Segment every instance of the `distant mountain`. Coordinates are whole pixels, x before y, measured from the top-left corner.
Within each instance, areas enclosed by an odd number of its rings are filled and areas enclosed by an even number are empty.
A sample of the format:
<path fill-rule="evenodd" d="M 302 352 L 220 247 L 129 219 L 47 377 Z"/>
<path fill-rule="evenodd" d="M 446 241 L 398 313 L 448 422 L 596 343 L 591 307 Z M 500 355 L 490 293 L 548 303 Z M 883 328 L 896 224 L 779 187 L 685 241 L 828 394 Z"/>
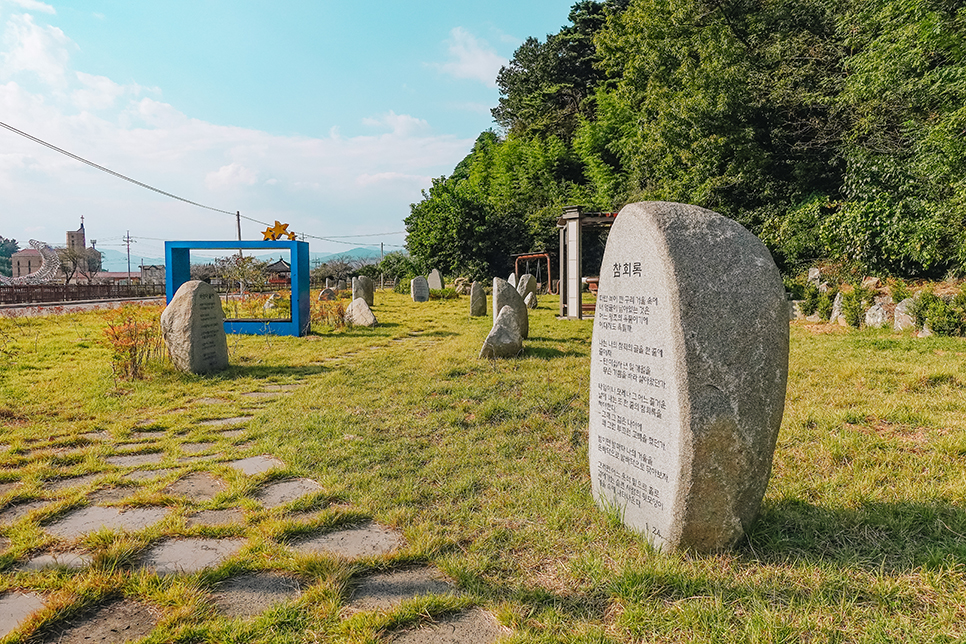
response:
<path fill-rule="evenodd" d="M 352 260 L 362 260 L 367 259 L 376 261 L 380 259 L 379 249 L 358 247 L 343 252 L 329 253 L 310 253 L 310 267 L 337 258 L 348 258 Z M 109 249 L 100 251 L 103 257 L 102 266 L 104 271 L 113 272 L 122 272 L 127 270 L 127 256 L 125 252 Z M 163 258 L 135 256 L 132 252 L 131 261 L 131 272 L 139 272 L 140 265 L 161 265 L 165 263 Z M 272 253 L 254 255 L 264 261 L 277 259 L 279 255 L 277 251 Z M 192 264 L 198 264 L 209 263 L 212 258 L 192 256 Z"/>

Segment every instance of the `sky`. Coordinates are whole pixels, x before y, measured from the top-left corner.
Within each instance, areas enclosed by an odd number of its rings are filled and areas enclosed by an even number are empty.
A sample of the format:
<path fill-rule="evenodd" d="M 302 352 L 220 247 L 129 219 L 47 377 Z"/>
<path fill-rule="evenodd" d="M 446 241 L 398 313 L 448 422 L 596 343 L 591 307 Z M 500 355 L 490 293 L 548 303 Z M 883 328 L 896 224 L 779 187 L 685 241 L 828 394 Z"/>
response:
<path fill-rule="evenodd" d="M 88 160 L 183 199 L 265 222 L 289 223 L 288 229 L 329 240 L 308 239 L 312 252 L 331 253 L 367 244 L 385 244 L 385 251 L 400 250 L 405 241 L 404 218 L 434 177 L 445 175 L 469 152 L 478 133 L 494 126 L 489 110 L 499 102 L 495 75 L 528 36 L 544 38 L 566 24 L 572 0 L 491 0 L 487 2 L 282 0 L 274 3 L 250 0 L 77 0 L 70 1 L 0 0 L 0 122 Z M 103 249 L 122 249 L 127 231 L 135 240 L 131 255 L 163 257 L 163 240 L 235 240 L 236 217 L 184 203 L 111 176 L 0 127 L 0 236 L 17 239 L 24 248 L 30 238 L 64 246 L 66 230 L 77 229 L 83 214 L 87 238 Z M 265 225 L 242 219 L 242 239 L 261 240 Z"/>

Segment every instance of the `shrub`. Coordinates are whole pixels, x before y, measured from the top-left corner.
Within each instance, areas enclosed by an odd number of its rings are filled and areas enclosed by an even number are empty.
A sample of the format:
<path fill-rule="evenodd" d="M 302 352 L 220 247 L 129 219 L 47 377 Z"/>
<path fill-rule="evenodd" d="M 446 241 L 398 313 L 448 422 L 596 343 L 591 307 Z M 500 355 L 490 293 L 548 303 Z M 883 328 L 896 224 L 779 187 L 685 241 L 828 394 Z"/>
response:
<path fill-rule="evenodd" d="M 905 299 L 912 297 L 912 293 L 903 280 L 898 279 L 890 285 L 890 292 L 893 302 L 897 304 Z"/>
<path fill-rule="evenodd" d="M 411 281 L 412 277 L 404 277 L 399 279 L 398 283 L 394 286 L 393 290 L 395 293 L 409 295 L 411 294 Z"/>
<path fill-rule="evenodd" d="M 160 329 L 160 315 L 163 308 L 153 307 L 125 306 L 112 312 L 109 317 L 107 326 L 104 330 L 105 339 L 112 352 L 111 358 L 112 370 L 115 380 L 134 380 L 143 378 L 146 364 L 152 358 L 160 359 L 164 355 L 162 335 Z"/>
<path fill-rule="evenodd" d="M 808 283 L 803 283 L 800 278 L 795 278 L 783 277 L 783 281 L 785 289 L 790 295 L 792 300 L 801 300 L 805 299 L 805 290 L 812 284 Z"/>
<path fill-rule="evenodd" d="M 859 328 L 864 320 L 865 308 L 861 292 L 857 289 L 843 294 L 842 305 L 842 313 L 848 325 L 855 328 Z"/>
<path fill-rule="evenodd" d="M 910 312 L 917 327 L 921 329 L 926 326 L 935 334 L 941 336 L 961 336 L 966 334 L 966 293 L 962 291 L 949 300 L 941 298 L 930 291 L 924 291 L 914 301 Z"/>
<path fill-rule="evenodd" d="M 334 329 L 346 328 L 351 326 L 346 317 L 346 299 L 339 299 L 328 301 L 318 301 L 314 302 L 311 310 L 311 323 L 332 327 Z"/>
<path fill-rule="evenodd" d="M 825 321 L 829 321 L 834 303 L 834 301 L 838 293 L 838 289 L 829 289 L 829 290 L 819 295 L 817 303 L 817 311 L 821 320 Z"/>
<path fill-rule="evenodd" d="M 821 295 L 817 287 L 810 283 L 804 286 L 802 301 L 800 305 L 801 312 L 806 316 L 811 315 L 817 311 L 819 306 L 820 295 Z"/>
<path fill-rule="evenodd" d="M 443 289 L 430 289 L 429 299 L 432 300 L 458 299 L 460 294 L 453 288 L 445 288 Z"/>

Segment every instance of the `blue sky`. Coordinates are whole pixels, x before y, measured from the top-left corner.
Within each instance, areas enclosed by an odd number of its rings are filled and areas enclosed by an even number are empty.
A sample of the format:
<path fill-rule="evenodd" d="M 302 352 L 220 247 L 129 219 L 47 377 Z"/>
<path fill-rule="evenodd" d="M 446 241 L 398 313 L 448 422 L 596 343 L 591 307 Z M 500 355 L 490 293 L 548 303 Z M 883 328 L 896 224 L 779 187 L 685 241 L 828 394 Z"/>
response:
<path fill-rule="evenodd" d="M 567 22 L 570 0 L 491 1 L 486 3 L 428 2 L 308 2 L 91 0 L 44 3 L 37 0 L 0 0 L 0 121 L 136 179 L 194 201 L 266 221 L 282 220 L 296 230 L 319 236 L 368 235 L 404 231 L 403 220 L 432 177 L 448 173 L 469 150 L 477 134 L 493 125 L 488 110 L 497 103 L 496 72 L 525 38 L 555 32 Z M 0 129 L 0 235 L 63 244 L 64 230 L 75 227 L 83 213 L 88 234 L 106 249 L 130 230 L 142 255 L 157 255 L 163 239 L 227 239 L 234 236 L 234 218 L 183 204 L 118 180 Z M 314 252 L 335 252 L 354 244 L 386 242 L 388 250 L 404 243 L 402 234 L 328 242 L 310 240 Z M 243 221 L 243 237 L 260 240 L 260 225 Z"/>

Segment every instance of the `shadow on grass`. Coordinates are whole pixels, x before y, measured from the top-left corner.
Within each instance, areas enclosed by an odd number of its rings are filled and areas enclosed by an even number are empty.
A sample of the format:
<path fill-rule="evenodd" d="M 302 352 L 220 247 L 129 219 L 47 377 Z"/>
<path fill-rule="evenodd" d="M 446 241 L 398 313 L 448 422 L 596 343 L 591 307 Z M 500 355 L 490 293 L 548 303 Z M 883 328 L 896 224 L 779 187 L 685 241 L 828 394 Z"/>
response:
<path fill-rule="evenodd" d="M 882 503 L 868 503 L 858 508 L 828 508 L 816 506 L 800 500 L 789 499 L 765 504 L 742 549 L 747 554 L 763 562 L 778 563 L 796 559 L 823 562 L 868 570 L 876 569 L 891 573 L 903 573 L 918 568 L 941 570 L 966 564 L 966 511 L 945 502 L 929 503 L 908 502 Z"/>
<path fill-rule="evenodd" d="M 546 360 L 569 357 L 585 357 L 587 352 L 572 351 L 561 351 L 557 349 L 548 347 L 536 347 L 529 345 L 524 348 L 523 356 L 537 358 Z"/>
<path fill-rule="evenodd" d="M 327 367 L 316 365 L 285 366 L 281 365 L 240 365 L 234 364 L 224 371 L 207 377 L 214 379 L 232 380 L 245 378 L 260 379 L 268 379 L 280 376 L 286 376 L 299 378 L 322 374 L 331 370 Z"/>

